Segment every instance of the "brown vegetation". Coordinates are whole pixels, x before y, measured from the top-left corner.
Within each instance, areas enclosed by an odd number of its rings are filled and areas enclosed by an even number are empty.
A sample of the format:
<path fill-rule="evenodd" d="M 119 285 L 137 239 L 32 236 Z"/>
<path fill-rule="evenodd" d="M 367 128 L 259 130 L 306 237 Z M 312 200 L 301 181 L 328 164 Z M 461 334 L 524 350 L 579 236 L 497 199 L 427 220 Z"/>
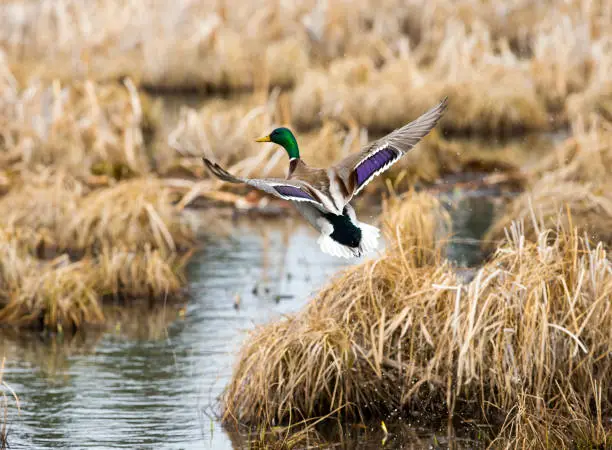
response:
<path fill-rule="evenodd" d="M 540 231 L 536 225 L 541 222 L 548 228 L 554 228 L 559 220 L 563 223 L 565 228 L 577 227 L 582 232 L 586 232 L 593 241 L 602 241 L 608 245 L 612 244 L 612 186 L 609 181 L 612 167 L 612 123 L 600 119 L 586 130 L 581 120 L 574 127 L 574 135 L 558 145 L 538 162 L 524 167 L 525 178 L 529 180 L 526 191 L 508 204 L 502 216 L 497 219 L 484 239 L 491 251 L 496 243 L 505 238 L 505 229 L 515 220 L 522 221 L 525 225 L 523 231 L 528 238 L 534 240 Z M 538 219 L 532 221 L 532 215 Z"/>
<path fill-rule="evenodd" d="M 458 100 L 451 104 L 442 126 L 449 129 L 507 133 L 518 129 L 541 130 L 562 124 L 578 110 L 602 110 L 596 101 L 580 101 L 580 97 L 595 99 L 605 92 L 611 64 L 609 2 L 588 2 L 581 0 L 537 6 L 526 0 L 515 0 L 501 8 L 496 1 L 396 1 L 322 2 L 310 1 L 294 5 L 272 4 L 258 0 L 248 2 L 216 1 L 198 3 L 158 1 L 155 8 L 112 0 L 85 4 L 71 0 L 53 8 L 50 3 L 9 2 L 0 8 L 6 23 L 0 33 L 6 60 L 15 73 L 13 80 L 26 84 L 37 78 L 46 79 L 112 81 L 128 75 L 135 84 L 164 89 L 237 90 L 296 86 L 292 110 L 297 125 L 311 126 L 320 123 L 321 117 L 350 117 L 370 129 L 388 130 L 402 124 L 417 111 L 445 95 Z M 90 82 L 82 84 L 92 105 L 98 95 Z M 556 114 L 558 120 L 551 124 L 546 113 Z M 131 123 L 139 119 L 135 109 Z"/>
<path fill-rule="evenodd" d="M 522 194 L 507 206 L 503 215 L 496 220 L 484 239 L 491 251 L 496 243 L 505 238 L 505 229 L 509 227 L 513 221 L 520 221 L 525 224 L 522 231 L 528 239 L 535 240 L 542 230 L 539 224 L 543 223 L 545 228 L 554 228 L 559 222 L 567 229 L 577 227 L 581 232 L 585 232 L 595 242 L 601 241 L 612 246 L 612 183 L 595 183 L 583 184 L 575 182 L 565 182 L 559 183 L 544 179 L 534 184 L 527 193 Z"/>
<path fill-rule="evenodd" d="M 478 417 L 502 428 L 501 434 L 515 445 L 528 442 L 559 449 L 575 441 L 603 445 L 610 440 L 602 418 L 612 412 L 612 401 L 609 397 L 611 345 L 609 299 L 612 294 L 612 266 L 602 245 L 593 244 L 573 230 L 561 228 L 553 230 L 541 226 L 536 242 L 526 239 L 519 224 L 513 224 L 506 242 L 468 284 L 462 284 L 440 254 L 440 240 L 435 239 L 437 220 L 425 219 L 438 215 L 434 200 L 421 195 L 408 204 L 387 212 L 392 218 L 384 229 L 391 246 L 380 258 L 348 269 L 322 291 L 305 311 L 279 322 L 257 328 L 243 348 L 231 382 L 224 395 L 225 419 L 263 426 L 297 421 L 334 412 L 348 418 L 383 417 L 395 409 L 420 411 L 431 416 L 450 415 Z M 422 211 L 416 216 L 401 211 Z"/>

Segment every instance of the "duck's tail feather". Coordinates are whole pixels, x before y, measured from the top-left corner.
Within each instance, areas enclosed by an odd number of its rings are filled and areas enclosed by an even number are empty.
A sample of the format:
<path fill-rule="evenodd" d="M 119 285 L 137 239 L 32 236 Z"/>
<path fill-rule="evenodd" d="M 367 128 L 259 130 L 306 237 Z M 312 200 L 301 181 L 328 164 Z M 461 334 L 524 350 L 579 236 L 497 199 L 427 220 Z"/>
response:
<path fill-rule="evenodd" d="M 378 240 L 380 233 L 379 229 L 373 226 L 359 222 L 358 226 L 361 230 L 362 234 L 361 241 L 358 247 L 350 247 L 342 244 L 333 239 L 329 234 L 322 233 L 318 240 L 319 246 L 323 252 L 333 256 L 344 258 L 352 258 L 362 256 L 377 249 L 378 247 Z"/>
<path fill-rule="evenodd" d="M 359 248 L 360 248 L 362 254 L 366 254 L 372 252 L 378 248 L 378 239 L 380 235 L 380 230 L 376 227 L 360 222 L 358 226 L 361 230 L 362 236 Z"/>
<path fill-rule="evenodd" d="M 333 239 L 328 235 L 322 234 L 318 239 L 318 243 L 320 247 L 323 252 L 333 256 L 344 258 L 351 258 L 361 256 L 360 248 L 352 248 L 339 243 Z"/>

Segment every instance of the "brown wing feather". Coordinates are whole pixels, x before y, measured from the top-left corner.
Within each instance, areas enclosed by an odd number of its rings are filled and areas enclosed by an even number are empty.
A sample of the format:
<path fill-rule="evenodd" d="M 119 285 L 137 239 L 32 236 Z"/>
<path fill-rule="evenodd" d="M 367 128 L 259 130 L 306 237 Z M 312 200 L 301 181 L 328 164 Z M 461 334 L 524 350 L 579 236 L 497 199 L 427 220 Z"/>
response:
<path fill-rule="evenodd" d="M 298 160 L 295 169 L 290 175 L 289 179 L 294 180 L 299 180 L 305 182 L 311 186 L 325 194 L 329 194 L 329 178 L 325 169 L 311 167 L 305 164 L 302 160 Z"/>

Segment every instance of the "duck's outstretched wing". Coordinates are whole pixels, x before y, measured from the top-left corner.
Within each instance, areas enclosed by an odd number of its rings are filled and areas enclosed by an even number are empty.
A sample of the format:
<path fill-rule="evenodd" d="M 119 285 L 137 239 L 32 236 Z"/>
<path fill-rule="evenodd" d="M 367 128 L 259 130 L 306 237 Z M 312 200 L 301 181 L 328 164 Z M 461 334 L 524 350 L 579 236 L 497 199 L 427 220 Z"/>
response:
<path fill-rule="evenodd" d="M 444 98 L 440 103 L 415 120 L 400 128 L 395 130 L 384 137 L 365 146 L 361 151 L 350 155 L 338 163 L 332 168 L 342 186 L 342 190 L 347 202 L 358 193 L 375 177 L 389 168 L 411 149 L 435 127 L 447 107 L 448 99 Z"/>
<path fill-rule="evenodd" d="M 320 194 L 311 186 L 307 183 L 299 180 L 288 180 L 277 178 L 272 178 L 254 179 L 234 176 L 217 164 L 203 157 L 204 163 L 213 174 L 218 178 L 224 181 L 232 183 L 244 183 L 255 188 L 285 200 L 300 202 L 310 202 L 323 209 L 325 209 L 320 198 Z"/>

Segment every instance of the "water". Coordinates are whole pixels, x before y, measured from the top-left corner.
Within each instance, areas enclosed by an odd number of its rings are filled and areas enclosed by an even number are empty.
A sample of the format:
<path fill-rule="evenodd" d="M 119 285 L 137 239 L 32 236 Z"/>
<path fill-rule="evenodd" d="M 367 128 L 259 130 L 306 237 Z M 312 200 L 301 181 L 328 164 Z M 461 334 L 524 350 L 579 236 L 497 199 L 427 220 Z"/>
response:
<path fill-rule="evenodd" d="M 241 223 L 230 238 L 209 242 L 203 251 L 194 258 L 188 269 L 193 298 L 187 303 L 183 321 L 180 306 L 167 306 L 165 314 L 179 319 L 165 328 L 164 311 L 133 330 L 116 329 L 109 333 L 92 333 L 48 341 L 33 333 L 3 333 L 0 354 L 7 354 L 7 363 L 4 378 L 20 396 L 22 411 L 20 419 L 11 410 L 10 448 L 233 448 L 230 438 L 217 422 L 207 416 L 230 376 L 235 351 L 244 338 L 244 330 L 301 308 L 313 291 L 313 286 L 320 286 L 347 262 L 321 254 L 312 231 L 300 222 L 292 221 L 250 225 Z M 234 305 L 237 296 L 241 299 L 237 310 Z"/>
<path fill-rule="evenodd" d="M 246 446 L 244 437 L 224 430 L 213 415 L 218 410 L 216 401 L 228 381 L 237 350 L 248 329 L 301 309 L 313 293 L 349 262 L 321 254 L 314 233 L 298 219 L 280 220 L 241 220 L 228 238 L 211 239 L 187 267 L 192 297 L 187 303 L 162 305 L 149 314 L 137 307 L 107 313 L 116 324 L 106 331 L 90 331 L 72 336 L 44 338 L 39 334 L 0 329 L 0 354 L 7 357 L 4 379 L 19 394 L 22 410 L 20 418 L 10 410 L 9 448 L 156 448 L 182 449 L 187 448 L 226 449 Z M 429 445 L 447 434 L 442 429 L 434 441 L 435 430 L 411 427 L 399 435 L 394 433 L 385 447 L 390 448 L 410 442 L 417 449 L 421 443 Z M 475 207 L 481 200 L 471 203 L 465 197 L 451 209 L 458 223 L 471 223 L 469 217 L 490 220 L 490 212 Z M 363 448 L 379 448 L 382 430 L 374 428 L 349 430 L 343 439 L 356 442 Z M 477 259 L 478 246 L 468 242 L 459 253 Z"/>

